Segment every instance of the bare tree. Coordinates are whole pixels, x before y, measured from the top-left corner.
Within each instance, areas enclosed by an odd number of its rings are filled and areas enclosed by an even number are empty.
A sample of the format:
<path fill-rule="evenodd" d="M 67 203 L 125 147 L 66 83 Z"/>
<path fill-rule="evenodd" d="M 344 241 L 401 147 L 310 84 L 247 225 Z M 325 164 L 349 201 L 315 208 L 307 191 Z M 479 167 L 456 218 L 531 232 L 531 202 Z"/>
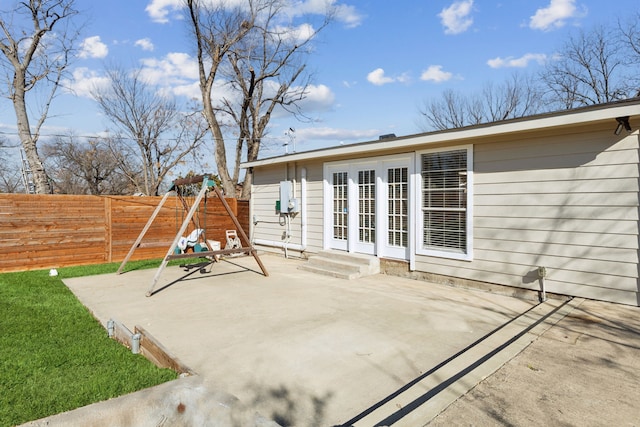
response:
<path fill-rule="evenodd" d="M 627 98 L 632 94 L 633 88 L 625 77 L 625 73 L 630 65 L 628 52 L 619 41 L 615 33 L 606 27 L 600 26 L 590 31 L 579 31 L 576 35 L 572 35 L 559 52 L 558 59 L 549 61 L 547 66 L 540 77 L 547 89 L 551 104 L 568 109 L 577 107 L 604 103 Z"/>
<path fill-rule="evenodd" d="M 462 127 L 471 124 L 466 117 L 467 109 L 467 99 L 459 93 L 450 89 L 443 91 L 441 99 L 432 100 L 425 103 L 423 107 L 419 112 L 426 124 L 419 124 L 422 129 L 426 131 L 431 129 L 440 130 Z"/>
<path fill-rule="evenodd" d="M 214 152 L 219 176 L 226 194 L 235 196 L 240 177 L 240 163 L 243 158 L 250 161 L 256 159 L 274 109 L 281 107 L 292 113 L 299 113 L 297 103 L 306 97 L 309 79 L 305 72 L 304 56 L 308 53 L 307 45 L 329 21 L 332 13 L 328 10 L 321 18 L 317 29 L 306 32 L 303 36 L 295 36 L 295 29 L 281 23 L 290 2 L 279 0 L 249 0 L 245 6 L 227 7 L 223 4 L 213 7 L 205 6 L 204 2 L 196 0 L 187 0 L 190 26 L 197 45 L 200 85 L 205 115 L 214 138 L 215 148 Z M 228 167 L 223 125 L 230 120 L 236 130 L 233 170 Z M 218 105 L 214 105 L 215 97 L 213 91 L 215 82 L 220 84 L 226 83 L 233 95 L 222 99 Z M 248 198 L 250 187 L 250 173 L 244 177 L 241 197 Z"/>
<path fill-rule="evenodd" d="M 94 195 L 107 194 L 131 194 L 135 189 L 120 170 L 118 161 L 105 141 L 101 139 L 79 140 L 70 134 L 68 137 L 58 137 L 51 143 L 43 145 L 43 152 L 46 158 L 45 163 L 52 172 L 51 176 L 56 192 L 67 194 L 90 194 Z"/>
<path fill-rule="evenodd" d="M 523 117 L 541 112 L 545 108 L 542 96 L 542 90 L 532 77 L 518 73 L 514 73 L 506 80 L 502 84 L 496 85 L 489 83 L 484 86 L 482 93 L 482 97 L 485 107 L 485 121 L 496 121 Z"/>
<path fill-rule="evenodd" d="M 226 56 L 232 47 L 246 36 L 255 23 L 257 11 L 254 7 L 254 1 L 250 0 L 248 9 L 237 7 L 227 11 L 222 3 L 211 7 L 198 0 L 187 0 L 190 28 L 196 41 L 200 89 L 202 94 L 203 110 L 214 140 L 214 154 L 219 175 L 223 185 L 223 190 L 229 195 L 235 195 L 235 186 L 228 171 L 226 152 L 222 127 L 213 104 L 213 88 L 218 76 L 218 72 Z"/>
<path fill-rule="evenodd" d="M 10 9 L 0 11 L 0 65 L 4 71 L 4 80 L 7 84 L 3 94 L 12 101 L 16 117 L 19 137 L 32 172 L 37 193 L 51 193 L 51 188 L 43 163 L 38 155 L 37 146 L 41 128 L 48 116 L 49 108 L 54 98 L 61 79 L 69 65 L 69 61 L 72 56 L 73 44 L 79 33 L 71 26 L 73 17 L 79 13 L 74 8 L 74 0 L 26 0 L 14 2 Z M 33 102 L 27 105 L 27 93 L 37 90 L 42 96 L 43 102 L 37 109 Z M 31 118 L 35 119 L 35 125 L 31 125 Z M 35 117 L 30 117 L 29 112 L 34 112 Z"/>
<path fill-rule="evenodd" d="M 118 160 L 121 168 L 140 191 L 148 195 L 157 195 L 164 178 L 184 158 L 195 150 L 203 143 L 207 128 L 199 112 L 184 113 L 179 110 L 174 100 L 160 94 L 151 87 L 143 80 L 139 69 L 129 73 L 117 68 L 106 71 L 110 82 L 107 88 L 96 88 L 92 93 L 101 110 L 114 126 L 115 137 L 110 139 L 110 145 L 114 154 L 119 153 Z M 129 158 L 130 154 L 140 161 L 132 164 Z"/>
<path fill-rule="evenodd" d="M 15 162 L 11 160 L 7 150 L 10 147 L 5 138 L 0 138 L 0 193 L 16 193 L 23 189 L 23 185 L 20 167 Z"/>
<path fill-rule="evenodd" d="M 508 119 L 522 117 L 540 112 L 543 106 L 541 99 L 541 91 L 532 79 L 516 73 L 507 80 L 500 84 L 486 83 L 480 93 L 474 93 L 467 95 L 451 90 L 443 91 L 441 99 L 426 101 L 423 107 L 419 112 L 421 121 L 417 124 L 425 131 L 450 129 Z"/>
<path fill-rule="evenodd" d="M 329 23 L 329 14 L 325 16 L 319 27 L 310 34 L 298 37 L 293 34 L 291 28 L 281 28 L 273 22 L 282 14 L 283 3 L 271 2 L 257 28 L 253 31 L 232 49 L 228 57 L 231 71 L 227 77 L 235 92 L 240 94 L 237 101 L 227 98 L 223 99 L 221 111 L 231 117 L 239 131 L 236 139 L 235 158 L 232 180 L 235 184 L 239 181 L 240 163 L 244 155 L 246 161 L 257 160 L 262 139 L 265 135 L 270 118 L 275 108 L 280 107 L 297 116 L 301 114 L 298 103 L 306 97 L 311 76 L 305 72 L 304 55 L 308 53 L 307 46 L 318 32 Z M 251 175 L 247 174 L 243 182 L 241 198 L 248 198 L 250 194 Z"/>
<path fill-rule="evenodd" d="M 640 12 L 638 12 L 628 20 L 626 25 L 619 24 L 618 26 L 625 52 L 630 56 L 630 61 L 632 68 L 630 75 L 628 76 L 629 80 L 634 87 L 635 96 L 640 96 L 640 74 L 639 70 L 640 66 Z"/>

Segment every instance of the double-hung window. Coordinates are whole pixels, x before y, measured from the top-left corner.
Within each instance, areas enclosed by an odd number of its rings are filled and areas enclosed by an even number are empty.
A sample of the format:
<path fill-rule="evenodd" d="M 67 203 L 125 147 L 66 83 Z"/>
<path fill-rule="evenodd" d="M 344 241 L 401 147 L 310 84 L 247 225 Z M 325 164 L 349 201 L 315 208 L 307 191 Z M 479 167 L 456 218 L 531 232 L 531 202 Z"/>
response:
<path fill-rule="evenodd" d="M 472 151 L 470 147 L 458 148 L 460 149 L 434 150 L 419 153 L 417 158 L 420 183 L 419 187 L 418 240 L 417 252 L 421 254 L 470 260 L 472 256 L 471 231 L 472 222 L 471 211 L 471 179 Z"/>

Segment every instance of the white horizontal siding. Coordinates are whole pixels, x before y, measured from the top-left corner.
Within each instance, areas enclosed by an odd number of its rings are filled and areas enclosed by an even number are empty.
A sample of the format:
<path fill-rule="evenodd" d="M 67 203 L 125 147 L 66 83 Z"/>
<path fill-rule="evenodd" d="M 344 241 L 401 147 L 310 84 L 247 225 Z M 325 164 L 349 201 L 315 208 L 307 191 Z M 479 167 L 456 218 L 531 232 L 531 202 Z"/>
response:
<path fill-rule="evenodd" d="M 601 233 L 577 232 L 545 231 L 529 230 L 520 228 L 508 229 L 484 228 L 476 227 L 474 234 L 474 240 L 481 241 L 479 240 L 493 241 L 496 247 L 503 241 L 550 243 L 578 246 L 613 248 L 621 248 L 633 250 L 638 250 L 638 239 L 636 235 Z"/>
<path fill-rule="evenodd" d="M 467 264 L 452 260 L 419 258 L 416 263 L 419 268 L 433 273 L 538 290 L 537 266 L 547 267 L 546 291 L 637 305 L 638 300 L 638 137 L 630 136 L 619 141 L 609 130 L 585 130 L 583 134 L 547 136 L 542 140 L 509 141 L 474 145 L 474 260 Z"/>
<path fill-rule="evenodd" d="M 499 244 L 500 248 L 500 252 L 505 252 L 522 253 L 531 256 L 531 254 L 538 254 L 555 257 L 574 257 L 578 254 L 582 254 L 580 259 L 589 260 L 599 260 L 617 262 L 633 263 L 634 264 L 638 262 L 638 255 L 637 251 L 631 251 L 627 248 L 617 248 L 598 246 L 583 246 L 571 244 L 563 244 L 544 242 L 528 242 L 515 240 L 511 241 L 502 240 Z M 497 251 L 496 246 L 496 242 L 488 239 L 476 239 L 474 245 L 474 249 L 481 251 Z"/>
<path fill-rule="evenodd" d="M 261 168 L 254 171 L 251 201 L 252 239 L 259 239 L 282 242 L 285 227 L 281 225 L 281 220 L 280 216 L 276 211 L 276 201 L 280 199 L 280 188 L 279 184 L 285 177 L 282 166 L 278 167 Z M 258 223 L 253 223 L 254 218 Z"/>
<path fill-rule="evenodd" d="M 560 193 L 559 194 L 574 192 L 580 185 L 579 181 L 575 180 L 555 180 L 551 181 L 538 181 L 528 182 L 526 181 L 518 183 L 518 191 L 522 194 L 532 195 Z M 591 179 L 589 184 L 591 191 L 605 193 L 616 192 L 623 188 L 632 191 L 637 191 L 638 183 L 637 177 L 633 178 L 627 178 L 609 179 L 595 180 Z M 512 190 L 512 182 L 503 182 L 491 183 L 485 182 L 475 188 L 475 196 L 502 194 L 509 194 Z"/>
<path fill-rule="evenodd" d="M 577 184 L 581 181 L 590 181 L 605 180 L 623 178 L 638 178 L 638 169 L 637 165 L 631 164 L 617 164 L 613 165 L 590 166 L 586 165 L 581 167 L 579 166 L 554 169 L 546 169 L 542 166 L 538 169 L 511 170 L 497 169 L 492 171 L 485 168 L 485 174 L 477 176 L 476 184 L 495 183 L 515 183 L 538 182 L 543 183 L 547 182 L 568 181 L 572 181 Z"/>
<path fill-rule="evenodd" d="M 309 163 L 304 165 L 307 171 L 307 206 L 308 210 L 307 219 L 307 251 L 314 253 L 323 249 L 323 223 L 324 219 L 323 200 L 323 165 L 320 161 L 313 163 Z"/>
<path fill-rule="evenodd" d="M 257 224 L 252 225 L 252 239 L 265 240 L 280 243 L 284 242 L 286 229 L 284 219 L 275 209 L 276 201 L 280 199 L 280 182 L 287 178 L 287 171 L 283 165 L 255 168 L 253 174 L 252 206 L 251 219 L 256 218 Z M 289 166 L 289 180 L 295 180 L 294 196 L 301 202 L 302 196 L 301 190 L 302 168 L 306 168 L 307 176 L 306 212 L 307 218 L 307 251 L 316 252 L 322 249 L 322 163 L 314 165 L 298 165 L 294 168 Z M 290 217 L 291 225 L 291 238 L 289 243 L 298 245 L 302 244 L 302 214 L 295 214 Z"/>
<path fill-rule="evenodd" d="M 518 139 L 502 136 L 499 140 L 474 144 L 473 233 L 474 260 L 468 261 L 416 255 L 415 267 L 419 271 L 535 290 L 540 288 L 537 266 L 547 267 L 546 288 L 550 292 L 638 305 L 639 215 L 638 199 L 640 178 L 637 134 L 613 136 L 610 122 L 601 127 L 585 126 L 558 134 L 547 132 L 532 132 Z M 302 166 L 307 170 L 307 247 L 312 253 L 323 248 L 323 219 L 322 161 L 310 161 L 296 164 L 296 179 L 299 180 Z M 279 196 L 278 185 L 286 173 L 281 164 L 277 167 L 262 166 L 254 168 L 253 215 L 277 220 L 274 207 Z M 263 227 L 259 224 L 254 231 L 256 237 L 271 240 L 279 239 L 283 227 Z M 296 234 L 300 231 L 299 217 L 292 222 Z"/>
<path fill-rule="evenodd" d="M 550 227 L 553 227 L 553 222 L 558 223 L 565 222 L 572 219 L 591 219 L 595 218 L 605 220 L 638 220 L 638 212 L 631 209 L 627 206 L 615 206 L 609 207 L 605 206 L 593 207 L 590 209 L 585 209 L 580 206 L 563 206 L 561 210 L 562 217 L 558 218 L 555 216 L 561 209 L 556 209 L 555 212 L 548 209 L 546 210 L 533 209 L 529 206 L 511 206 L 507 209 L 496 209 L 494 205 L 481 205 L 474 208 L 475 219 L 487 217 L 500 218 L 531 218 L 546 219 L 550 221 Z"/>
<path fill-rule="evenodd" d="M 527 221 L 527 230 L 550 231 L 573 232 L 603 233 L 622 234 L 633 234 L 637 229 L 636 221 L 630 220 L 620 220 L 584 218 L 570 218 L 570 221 L 566 220 L 553 222 L 545 218 L 530 217 Z M 475 226 L 481 228 L 516 229 L 523 224 L 520 218 L 491 216 L 475 217 Z"/>

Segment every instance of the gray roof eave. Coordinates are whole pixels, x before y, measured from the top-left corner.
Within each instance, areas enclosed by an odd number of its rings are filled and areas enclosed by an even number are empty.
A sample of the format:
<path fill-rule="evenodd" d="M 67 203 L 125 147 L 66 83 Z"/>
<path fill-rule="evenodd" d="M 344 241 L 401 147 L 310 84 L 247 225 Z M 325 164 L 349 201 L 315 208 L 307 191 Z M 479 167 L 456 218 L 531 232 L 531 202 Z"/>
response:
<path fill-rule="evenodd" d="M 567 126 L 573 126 L 625 116 L 640 116 L 640 98 L 633 99 L 557 112 L 454 129 L 365 142 L 335 147 L 290 154 L 241 163 L 241 167 L 246 168 L 326 158 L 339 156 L 365 154 L 369 155 L 392 149 L 399 150 L 434 144 L 453 143 L 458 141 L 489 136 L 546 129 Z M 612 121 L 612 132 L 617 124 Z"/>

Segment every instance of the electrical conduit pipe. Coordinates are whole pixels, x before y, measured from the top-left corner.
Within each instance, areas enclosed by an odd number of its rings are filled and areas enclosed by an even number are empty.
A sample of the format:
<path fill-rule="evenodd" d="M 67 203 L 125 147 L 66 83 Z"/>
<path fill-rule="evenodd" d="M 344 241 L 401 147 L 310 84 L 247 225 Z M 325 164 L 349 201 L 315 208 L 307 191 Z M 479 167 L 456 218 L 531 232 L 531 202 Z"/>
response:
<path fill-rule="evenodd" d="M 254 244 L 264 246 L 274 247 L 284 249 L 290 249 L 302 252 L 306 250 L 307 244 L 307 172 L 306 168 L 301 168 L 301 195 L 300 206 L 301 228 L 301 244 L 294 244 L 286 242 L 261 239 L 254 239 Z"/>

